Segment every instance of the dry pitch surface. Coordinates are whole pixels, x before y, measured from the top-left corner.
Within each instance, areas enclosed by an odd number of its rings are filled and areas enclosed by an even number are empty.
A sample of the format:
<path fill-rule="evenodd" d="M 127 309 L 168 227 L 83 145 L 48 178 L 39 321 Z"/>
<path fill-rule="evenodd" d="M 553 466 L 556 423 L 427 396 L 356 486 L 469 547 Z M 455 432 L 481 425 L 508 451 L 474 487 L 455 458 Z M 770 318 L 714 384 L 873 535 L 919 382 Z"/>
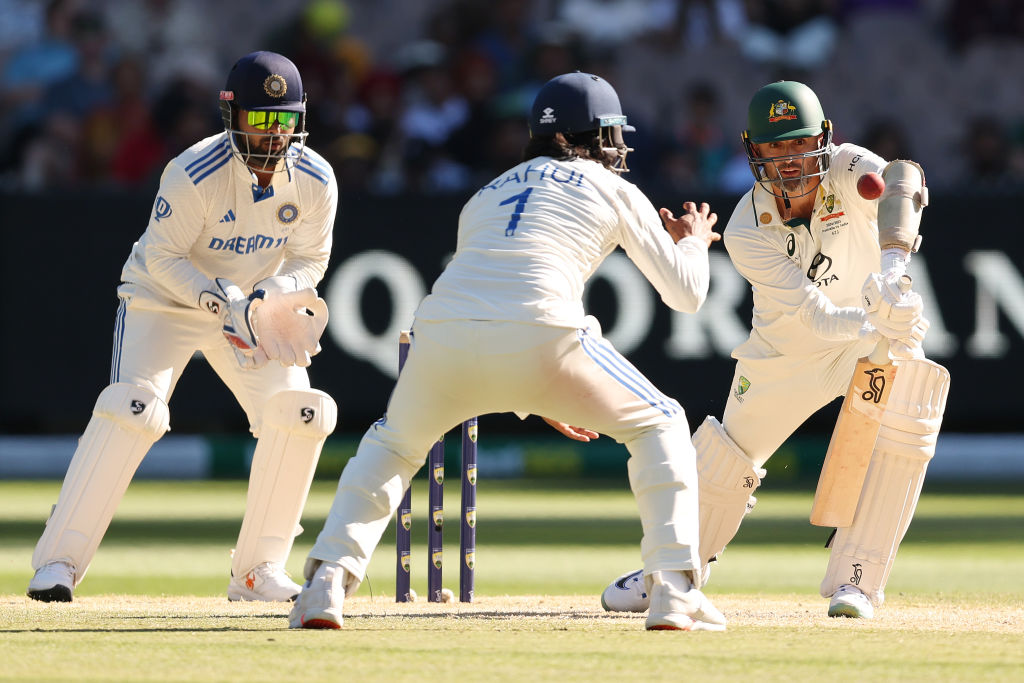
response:
<path fill-rule="evenodd" d="M 83 627 L 113 631 L 151 630 L 198 631 L 235 629 L 268 631 L 287 628 L 287 606 L 270 603 L 231 603 L 222 598 L 194 597 L 101 596 L 78 598 L 71 604 L 35 602 L 20 596 L 1 596 L 0 601 L 0 632 L 37 631 L 59 632 Z M 498 628 L 502 625 L 528 631 L 561 629 L 642 630 L 645 615 L 605 612 L 593 596 L 509 596 L 477 598 L 473 603 L 430 603 L 421 598 L 412 603 L 395 603 L 391 597 L 356 597 L 346 600 L 344 630 L 411 629 L 452 630 Z M 898 597 L 887 602 L 870 621 L 826 617 L 826 602 L 820 598 L 789 596 L 713 595 L 713 601 L 729 619 L 729 632 L 763 628 L 815 628 L 845 632 L 858 629 L 882 632 L 998 633 L 1024 636 L 1024 604 L 981 604 L 950 599 L 918 602 Z"/>
<path fill-rule="evenodd" d="M 447 680 L 678 680 L 696 675 L 707 680 L 788 681 L 817 677 L 912 681 L 1015 681 L 1024 669 L 1024 605 L 950 597 L 918 602 L 902 596 L 892 598 L 873 621 L 827 618 L 823 600 L 808 596 L 720 595 L 713 599 L 731 621 L 726 633 L 644 632 L 642 615 L 605 613 L 592 596 L 528 596 L 484 597 L 471 604 L 393 603 L 389 597 L 356 597 L 348 601 L 343 631 L 287 630 L 286 605 L 258 603 L 227 603 L 223 598 L 98 596 L 79 599 L 73 604 L 39 604 L 20 596 L 0 596 L 0 680 L 386 680 L 390 681 Z"/>

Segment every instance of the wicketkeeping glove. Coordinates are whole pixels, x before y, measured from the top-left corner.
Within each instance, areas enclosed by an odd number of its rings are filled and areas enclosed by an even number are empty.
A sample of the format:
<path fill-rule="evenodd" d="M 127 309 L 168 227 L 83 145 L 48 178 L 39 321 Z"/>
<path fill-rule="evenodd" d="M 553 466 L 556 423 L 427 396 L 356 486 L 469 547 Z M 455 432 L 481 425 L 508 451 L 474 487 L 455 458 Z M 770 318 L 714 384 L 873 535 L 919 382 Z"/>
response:
<path fill-rule="evenodd" d="M 254 366 L 252 357 L 259 344 L 259 339 L 252 323 L 254 313 L 263 302 L 264 290 L 257 290 L 247 298 L 238 286 L 225 278 L 215 278 L 215 290 L 204 290 L 200 295 L 199 301 L 200 307 L 221 319 L 223 335 L 232 347 L 240 365 L 244 368 L 249 368 Z"/>
<path fill-rule="evenodd" d="M 328 312 L 326 304 L 313 287 L 297 291 L 281 293 L 273 292 L 268 294 L 253 316 L 253 323 L 259 335 L 260 346 L 256 353 L 257 357 L 263 355 L 270 360 L 278 360 L 282 366 L 297 365 L 301 367 L 309 367 L 312 357 L 321 351 L 319 340 L 328 322 Z"/>

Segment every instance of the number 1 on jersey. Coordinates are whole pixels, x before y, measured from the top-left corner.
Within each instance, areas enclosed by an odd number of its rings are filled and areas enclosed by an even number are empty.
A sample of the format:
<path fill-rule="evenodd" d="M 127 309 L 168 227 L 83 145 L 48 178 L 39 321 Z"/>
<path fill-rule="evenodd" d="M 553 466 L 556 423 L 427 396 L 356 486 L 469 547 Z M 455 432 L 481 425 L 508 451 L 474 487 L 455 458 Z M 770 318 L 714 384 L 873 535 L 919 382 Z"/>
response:
<path fill-rule="evenodd" d="M 521 214 L 525 207 L 530 194 L 533 188 L 529 187 L 522 192 L 506 199 L 498 204 L 502 206 L 515 203 L 511 217 L 505 231 L 505 236 L 514 236 Z"/>

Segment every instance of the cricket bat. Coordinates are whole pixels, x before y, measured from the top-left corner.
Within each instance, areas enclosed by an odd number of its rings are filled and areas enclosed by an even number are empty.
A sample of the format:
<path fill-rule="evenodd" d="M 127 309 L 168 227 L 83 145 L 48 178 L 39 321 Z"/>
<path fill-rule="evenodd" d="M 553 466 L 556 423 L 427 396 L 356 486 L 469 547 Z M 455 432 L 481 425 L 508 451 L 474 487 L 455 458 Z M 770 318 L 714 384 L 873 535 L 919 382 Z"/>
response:
<path fill-rule="evenodd" d="M 880 426 L 897 373 L 898 365 L 889 358 L 889 339 L 882 339 L 868 356 L 859 359 L 830 441 L 820 475 L 810 516 L 811 524 L 826 527 L 847 527 L 852 524 Z M 910 279 L 905 275 L 899 286 L 906 292 L 910 286 Z"/>

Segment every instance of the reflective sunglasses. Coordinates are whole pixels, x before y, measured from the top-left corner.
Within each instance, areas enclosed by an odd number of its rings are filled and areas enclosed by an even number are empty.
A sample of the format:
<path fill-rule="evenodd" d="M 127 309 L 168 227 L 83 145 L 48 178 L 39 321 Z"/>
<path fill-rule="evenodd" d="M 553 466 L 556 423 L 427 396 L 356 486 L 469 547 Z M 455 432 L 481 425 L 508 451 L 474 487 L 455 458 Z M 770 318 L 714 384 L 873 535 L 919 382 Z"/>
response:
<path fill-rule="evenodd" d="M 249 125 L 261 130 L 269 130 L 276 122 L 282 128 L 288 129 L 296 127 L 299 116 L 299 113 L 295 112 L 281 111 L 247 111 L 247 120 Z"/>

